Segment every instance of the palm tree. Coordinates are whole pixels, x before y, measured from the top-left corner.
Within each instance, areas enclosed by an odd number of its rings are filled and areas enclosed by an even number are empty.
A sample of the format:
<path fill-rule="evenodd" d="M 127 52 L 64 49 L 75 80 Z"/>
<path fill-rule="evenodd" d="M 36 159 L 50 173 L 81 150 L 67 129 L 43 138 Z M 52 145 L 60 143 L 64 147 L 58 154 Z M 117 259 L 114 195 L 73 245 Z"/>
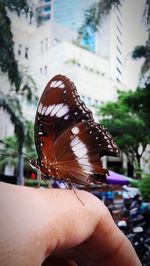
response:
<path fill-rule="evenodd" d="M 1 38 L 0 45 L 0 68 L 2 72 L 8 75 L 8 78 L 11 84 L 15 86 L 16 91 L 18 91 L 20 87 L 21 81 L 21 74 L 19 71 L 17 62 L 15 58 L 14 51 L 14 47 L 13 36 L 11 30 L 11 22 L 8 14 L 8 10 L 12 12 L 16 12 L 19 16 L 21 12 L 28 12 L 28 8 L 27 1 L 25 0 L 20 1 L 18 0 L 10 1 L 6 0 L 1 0 L 0 3 L 0 40 Z"/>
<path fill-rule="evenodd" d="M 16 167 L 17 161 L 17 151 L 11 147 L 17 147 L 17 143 L 16 138 L 15 136 L 10 136 L 12 137 L 7 137 L 5 140 L 5 142 L 8 144 L 6 145 L 3 144 L 3 146 L 0 150 L 0 170 L 2 171 L 7 167 L 5 166 L 9 166 L 12 170 L 13 169 Z"/>
<path fill-rule="evenodd" d="M 4 111 L 5 111 L 10 115 L 10 119 L 12 123 L 14 126 L 16 136 L 18 140 L 18 179 L 18 184 L 22 184 L 23 183 L 22 162 L 22 152 L 24 140 L 24 123 L 22 113 L 20 108 L 20 104 L 17 98 L 11 96 L 10 98 L 7 94 L 7 96 L 1 92 L 0 93 L 0 107 L 2 107 Z"/>
<path fill-rule="evenodd" d="M 15 134 L 14 136 L 6 137 L 2 142 L 0 139 L 0 143 L 3 143 L 3 145 L 1 149 L 0 150 L 0 158 L 1 156 L 0 164 L 0 168 L 1 170 L 5 168 L 8 164 L 11 167 L 15 167 L 15 169 L 16 169 L 18 153 L 18 139 Z M 34 133 L 33 135 L 34 130 L 34 126 L 32 122 L 30 121 L 25 121 L 24 126 L 23 124 L 25 134 L 24 141 L 24 149 L 22 155 L 25 162 L 28 167 L 28 163 L 29 159 L 32 159 L 37 157 L 34 141 Z"/>
<path fill-rule="evenodd" d="M 10 83 L 10 89 L 7 94 L 2 92 L 5 92 L 5 88 L 0 87 L 0 105 L 10 116 L 11 121 L 14 126 L 15 132 L 18 142 L 18 184 L 23 184 L 23 174 L 22 155 L 22 151 L 25 138 L 25 120 L 22 113 L 21 104 L 19 100 L 21 96 L 30 101 L 36 100 L 35 94 L 33 93 L 33 89 L 36 90 L 35 84 L 31 77 L 24 71 L 20 70 L 14 54 L 14 48 L 13 35 L 11 31 L 11 21 L 9 17 L 9 12 L 16 12 L 18 16 L 23 12 L 28 12 L 29 8 L 26 0 L 15 0 L 11 1 L 7 0 L 1 0 L 0 3 L 0 68 L 1 72 L 7 75 L 8 79 Z"/>

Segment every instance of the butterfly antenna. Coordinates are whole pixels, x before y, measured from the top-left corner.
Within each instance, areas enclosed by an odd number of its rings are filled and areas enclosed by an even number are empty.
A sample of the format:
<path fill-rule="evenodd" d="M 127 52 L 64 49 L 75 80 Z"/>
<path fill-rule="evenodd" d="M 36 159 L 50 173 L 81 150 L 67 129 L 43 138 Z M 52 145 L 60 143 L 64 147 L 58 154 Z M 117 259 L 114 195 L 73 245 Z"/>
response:
<path fill-rule="evenodd" d="M 79 197 L 72 183 L 69 178 L 67 180 L 71 188 L 75 194 L 77 198 L 81 203 L 84 207 L 84 204 L 80 198 Z"/>
<path fill-rule="evenodd" d="M 7 143 L 1 140 L 0 139 L 0 143 L 1 143 L 11 148 L 16 151 L 17 151 L 18 154 L 18 150 L 14 147 Z M 31 157 L 25 153 L 23 152 L 21 153 L 27 157 L 27 158 L 32 159 L 32 157 Z"/>

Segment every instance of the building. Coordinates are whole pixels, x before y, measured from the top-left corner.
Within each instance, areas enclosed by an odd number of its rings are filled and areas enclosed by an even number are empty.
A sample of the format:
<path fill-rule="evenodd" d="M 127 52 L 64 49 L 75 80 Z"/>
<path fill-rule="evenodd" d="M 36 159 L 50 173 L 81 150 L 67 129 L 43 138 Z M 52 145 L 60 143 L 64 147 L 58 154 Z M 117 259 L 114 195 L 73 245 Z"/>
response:
<path fill-rule="evenodd" d="M 128 0 L 121 0 L 119 6 L 113 8 L 101 24 L 97 33 L 90 32 L 90 36 L 87 38 L 84 37 L 78 40 L 81 45 L 100 56 L 109 60 L 111 71 L 111 78 L 133 89 L 137 87 L 139 79 L 139 74 L 142 62 L 132 60 L 131 54 L 135 46 L 146 41 L 147 37 L 147 34 L 144 28 L 144 23 L 142 26 L 141 20 L 144 10 L 144 0 L 139 0 L 138 4 L 135 9 L 135 2 Z M 31 0 L 33 12 L 41 23 L 51 20 L 69 29 L 77 35 L 80 27 L 82 26 L 85 19 L 85 12 L 91 8 L 98 1 L 94 0 L 78 0 L 74 1 L 64 0 Z"/>
<path fill-rule="evenodd" d="M 136 62 L 133 60 L 131 55 L 133 50 L 136 45 L 145 43 L 147 36 L 144 23 L 142 25 L 142 18 L 145 4 L 144 0 L 139 0 L 138 4 L 135 9 L 135 2 L 128 0 L 121 0 L 119 6 L 113 8 L 109 14 L 107 15 L 96 33 L 91 33 L 90 37 L 86 39 L 80 39 L 80 44 L 87 48 L 101 57 L 108 59 L 110 64 L 111 72 L 111 78 L 119 82 L 132 89 L 134 89 L 137 87 L 139 79 L 139 75 L 142 62 Z M 58 23 L 67 27 L 73 31 L 77 32 L 82 25 L 84 21 L 84 17 L 85 11 L 89 9 L 94 4 L 98 1 L 94 0 L 79 0 L 75 1 L 63 0 L 54 0 L 51 1 L 52 19 Z"/>
<path fill-rule="evenodd" d="M 123 70 L 122 66 L 123 58 L 122 54 L 123 50 L 122 46 L 123 40 L 121 36 L 117 35 L 113 48 L 112 48 L 109 38 L 113 41 L 113 37 L 109 34 L 105 35 L 101 33 L 101 36 L 106 37 L 102 47 L 102 42 L 99 35 L 96 36 L 96 52 L 94 53 L 89 51 L 74 44 L 77 37 L 77 24 L 73 31 L 62 22 L 56 23 L 52 7 L 52 1 L 39 1 L 37 6 L 37 0 L 33 0 L 32 10 L 36 12 L 41 18 L 42 23 L 37 24 L 32 12 L 27 18 L 22 16 L 18 18 L 15 14 L 10 14 L 15 45 L 15 54 L 20 66 L 25 73 L 33 78 L 37 85 L 38 89 L 37 94 L 40 96 L 43 89 L 50 78 L 54 75 L 60 73 L 68 76 L 75 84 L 82 98 L 88 106 L 106 101 L 115 99 L 118 89 L 126 90 L 129 88 L 123 84 L 122 80 Z M 9 124 L 8 119 L 3 112 L 3 128 L 0 132 L 0 138 L 14 133 L 12 127 L 8 127 Z M 23 104 L 27 119 L 34 120 L 36 108 L 35 106 L 27 106 L 25 101 Z M 111 21 L 119 20 L 113 14 L 110 19 L 108 16 L 107 26 L 104 32 L 108 30 L 108 25 L 112 25 Z M 9 84 L 5 78 L 0 77 L 5 84 L 6 89 Z M 101 57 L 102 48 L 106 50 Z M 43 9 L 48 6 L 51 8 Z M 112 52 L 114 48 L 116 53 Z M 121 23 L 119 28 L 121 31 Z M 119 14 L 118 11 L 114 14 Z M 116 48 L 118 44 L 118 50 Z M 118 66 L 119 72 L 117 69 Z"/>
<path fill-rule="evenodd" d="M 118 89 L 128 89 L 117 81 L 116 81 L 111 78 L 111 68 L 108 60 L 90 52 L 83 48 L 76 46 L 73 42 L 77 36 L 76 33 L 65 27 L 52 21 L 47 22 L 38 27 L 34 24 L 28 23 L 23 19 L 22 20 L 11 13 L 12 19 L 12 28 L 14 33 L 15 49 L 16 58 L 21 66 L 30 74 L 35 81 L 39 89 L 38 94 L 39 96 L 50 78 L 56 74 L 61 73 L 66 75 L 73 80 L 77 87 L 80 94 L 89 106 L 97 103 L 115 99 Z M 31 116 L 30 108 L 28 108 L 28 115 Z"/>

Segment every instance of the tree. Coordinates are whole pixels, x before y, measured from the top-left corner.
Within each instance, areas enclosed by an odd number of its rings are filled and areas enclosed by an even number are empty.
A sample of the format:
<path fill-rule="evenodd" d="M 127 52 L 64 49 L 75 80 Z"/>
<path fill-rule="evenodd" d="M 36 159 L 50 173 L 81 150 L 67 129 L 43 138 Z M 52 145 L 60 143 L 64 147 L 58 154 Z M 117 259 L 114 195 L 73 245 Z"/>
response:
<path fill-rule="evenodd" d="M 23 116 L 21 105 L 22 107 L 22 101 L 26 99 L 30 101 L 36 100 L 35 93 L 32 92 L 36 90 L 36 86 L 34 82 L 31 77 L 27 74 L 26 70 L 19 68 L 18 63 L 15 58 L 14 49 L 13 35 L 11 31 L 11 21 L 9 17 L 9 12 L 16 12 L 18 16 L 23 12 L 28 12 L 29 8 L 27 4 L 27 0 L 18 1 L 20 0 L 5 1 L 3 0 L 0 3 L 0 68 L 1 72 L 7 75 L 8 79 L 10 83 L 10 89 L 6 95 L 5 88 L 0 87 L 0 105 L 5 111 L 9 113 L 11 121 L 14 124 L 15 132 L 18 142 L 18 183 L 22 183 L 22 177 L 23 173 L 22 172 L 23 168 L 22 163 L 22 151 L 25 139 L 25 126 L 24 128 L 25 120 Z"/>
<path fill-rule="evenodd" d="M 142 196 L 145 201 L 150 201 L 150 175 L 145 175 L 142 179 L 139 185 L 139 188 L 141 192 Z"/>
<path fill-rule="evenodd" d="M 18 147 L 19 143 L 18 142 L 18 138 L 15 136 L 17 135 L 14 135 L 10 137 L 6 137 L 3 141 L 4 141 L 3 145 L 4 144 L 0 151 L 1 160 L 0 161 L 0 169 L 4 169 L 7 165 L 16 167 L 17 163 L 18 151 Z M 34 126 L 32 122 L 30 121 L 25 121 L 24 128 L 26 129 L 24 130 L 25 134 L 24 138 L 25 138 L 23 150 L 23 155 L 25 162 L 26 166 L 29 160 L 37 157 L 34 141 L 34 133 L 33 135 L 34 130 Z"/>
<path fill-rule="evenodd" d="M 132 97 L 134 94 L 134 92 L 130 91 L 127 92 L 118 92 L 118 98 L 116 102 L 109 102 L 97 108 L 97 114 L 100 116 L 100 120 L 103 125 L 108 128 L 108 129 L 112 134 L 121 151 L 125 153 L 130 164 L 136 169 L 141 169 L 141 158 L 150 140 L 150 134 L 146 127 L 143 119 L 137 111 L 136 114 L 127 102 L 126 99 Z"/>
<path fill-rule="evenodd" d="M 3 171 L 7 165 L 11 167 L 15 167 L 17 163 L 16 157 L 17 159 L 16 150 L 11 147 L 17 147 L 17 141 L 16 137 L 12 136 L 7 138 L 5 139 L 7 140 L 5 140 L 8 145 L 3 145 L 3 146 L 0 150 L 0 169 L 2 173 Z"/>
<path fill-rule="evenodd" d="M 148 84 L 143 88 L 137 88 L 137 90 L 136 91 L 131 93 L 128 96 L 128 93 L 124 94 L 124 102 L 131 108 L 132 112 L 138 113 L 138 117 L 139 116 L 141 120 L 143 120 L 145 126 L 145 130 L 146 132 L 150 132 L 150 121 L 149 117 L 150 109 L 150 84 Z"/>
<path fill-rule="evenodd" d="M 0 3 L 0 68 L 2 72 L 8 75 L 8 78 L 11 84 L 15 86 L 16 91 L 18 91 L 20 87 L 22 77 L 21 76 L 21 72 L 20 74 L 18 66 L 14 53 L 14 45 L 13 36 L 11 30 L 11 22 L 7 11 L 16 12 L 19 16 L 21 12 L 28 12 L 28 8 L 27 1 L 25 0 L 20 1 L 18 0 L 10 0 L 12 1 L 6 0 L 1 0 Z"/>

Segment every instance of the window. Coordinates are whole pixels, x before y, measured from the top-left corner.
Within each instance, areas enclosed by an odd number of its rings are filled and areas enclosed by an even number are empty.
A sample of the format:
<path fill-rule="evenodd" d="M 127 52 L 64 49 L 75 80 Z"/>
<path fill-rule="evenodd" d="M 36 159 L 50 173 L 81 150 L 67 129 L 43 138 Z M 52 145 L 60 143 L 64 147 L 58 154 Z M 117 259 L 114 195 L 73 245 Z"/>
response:
<path fill-rule="evenodd" d="M 119 27 L 117 26 L 119 25 L 116 26 L 118 31 L 120 34 L 121 36 L 122 34 L 122 33 Z"/>
<path fill-rule="evenodd" d="M 47 74 L 47 66 L 45 64 L 44 70 L 46 76 Z"/>
<path fill-rule="evenodd" d="M 19 44 L 18 50 L 18 54 L 20 57 L 21 54 L 22 46 L 23 45 Z"/>
<path fill-rule="evenodd" d="M 121 82 L 117 76 L 117 81 L 120 83 Z"/>
<path fill-rule="evenodd" d="M 46 38 L 45 41 L 45 47 L 47 51 L 48 49 L 48 38 Z"/>
<path fill-rule="evenodd" d="M 28 54 L 29 50 L 28 47 L 25 47 L 25 58 L 28 58 Z"/>
<path fill-rule="evenodd" d="M 118 46 L 116 46 L 117 50 L 120 54 L 121 55 L 122 54 L 121 51 Z"/>
<path fill-rule="evenodd" d="M 117 15 L 117 19 L 120 25 L 122 25 L 122 23 L 119 17 Z"/>
<path fill-rule="evenodd" d="M 41 52 L 43 52 L 43 42 L 42 40 L 40 44 Z"/>
<path fill-rule="evenodd" d="M 117 39 L 118 41 L 122 46 L 122 43 L 119 37 L 117 35 Z"/>
<path fill-rule="evenodd" d="M 116 68 L 120 75 L 122 75 L 122 73 L 118 67 L 116 67 Z"/>
<path fill-rule="evenodd" d="M 50 6 L 46 6 L 45 8 L 44 6 L 44 11 L 50 11 Z"/>
<path fill-rule="evenodd" d="M 117 9 L 119 14 L 122 16 L 122 14 L 120 9 L 118 5 L 117 4 Z"/>
<path fill-rule="evenodd" d="M 117 57 L 116 58 L 120 65 L 122 65 L 122 64 L 121 60 Z"/>

